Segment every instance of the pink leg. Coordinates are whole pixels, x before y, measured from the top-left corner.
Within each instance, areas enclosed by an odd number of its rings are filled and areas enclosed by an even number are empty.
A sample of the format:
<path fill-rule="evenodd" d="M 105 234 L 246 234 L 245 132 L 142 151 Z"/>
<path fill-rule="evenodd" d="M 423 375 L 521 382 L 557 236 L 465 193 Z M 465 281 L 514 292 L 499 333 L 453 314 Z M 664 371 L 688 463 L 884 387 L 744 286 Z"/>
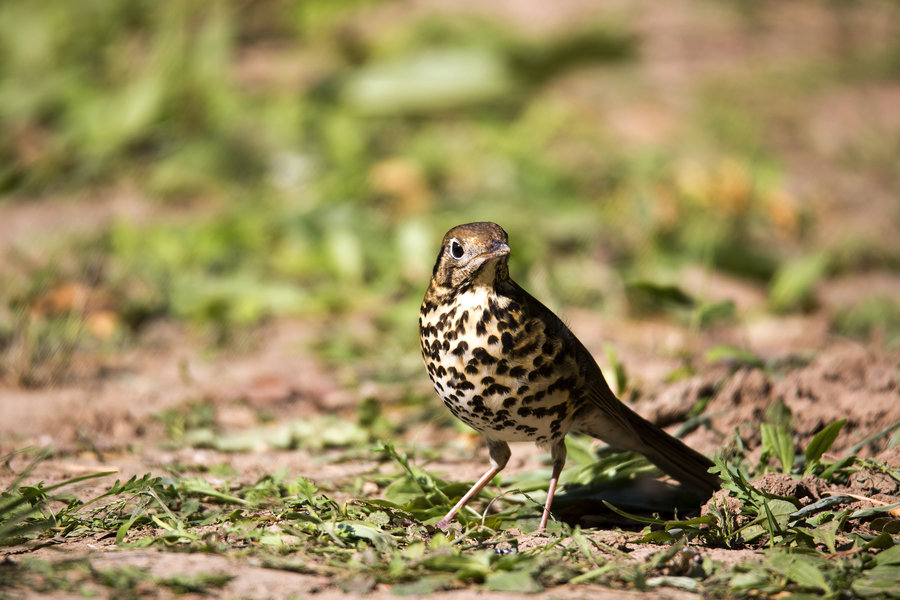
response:
<path fill-rule="evenodd" d="M 548 493 L 537 533 L 544 530 L 549 519 L 552 502 L 557 486 L 559 476 L 562 470 L 562 464 L 556 464 L 555 462 L 548 489 Z"/>
<path fill-rule="evenodd" d="M 437 527 L 442 530 L 446 530 L 449 524 L 460 510 L 498 473 L 504 468 L 508 461 L 510 456 L 510 451 L 507 443 L 486 438 L 491 462 L 491 467 L 469 490 L 443 518 L 437 523 Z"/>
<path fill-rule="evenodd" d="M 560 475 L 565 463 L 567 453 L 564 441 L 560 440 L 551 450 L 551 454 L 553 461 L 553 470 L 549 484 L 547 497 L 539 526 L 537 530 L 538 533 L 544 530 L 549 519 L 550 511 Z"/>
<path fill-rule="evenodd" d="M 449 524 L 460 510 L 502 469 L 493 465 L 469 490 L 443 518 L 437 523 L 437 527 L 442 530 L 448 529 Z"/>

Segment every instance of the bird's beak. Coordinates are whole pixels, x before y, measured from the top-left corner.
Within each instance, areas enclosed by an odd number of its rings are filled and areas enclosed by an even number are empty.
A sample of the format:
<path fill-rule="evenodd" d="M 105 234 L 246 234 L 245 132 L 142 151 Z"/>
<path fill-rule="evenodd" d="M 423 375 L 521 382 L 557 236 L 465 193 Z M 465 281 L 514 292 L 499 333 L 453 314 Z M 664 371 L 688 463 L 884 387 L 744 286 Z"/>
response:
<path fill-rule="evenodd" d="M 494 245 L 492 250 L 483 254 L 478 257 L 486 260 L 490 259 L 497 258 L 510 254 L 510 249 L 507 243 L 501 242 L 496 242 Z"/>

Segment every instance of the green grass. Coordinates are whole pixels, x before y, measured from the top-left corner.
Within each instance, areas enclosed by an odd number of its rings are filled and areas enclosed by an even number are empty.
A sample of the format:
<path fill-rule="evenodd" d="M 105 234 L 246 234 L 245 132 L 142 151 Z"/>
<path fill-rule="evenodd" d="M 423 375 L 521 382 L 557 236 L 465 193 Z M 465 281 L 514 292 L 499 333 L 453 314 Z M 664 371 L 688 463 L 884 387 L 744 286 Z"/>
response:
<path fill-rule="evenodd" d="M 31 549 L 109 534 L 120 549 L 154 547 L 164 551 L 213 553 L 248 560 L 272 568 L 324 574 L 359 592 L 377 583 L 389 583 L 397 594 L 421 593 L 469 585 L 500 591 L 533 592 L 565 583 L 593 583 L 644 590 L 670 586 L 699 592 L 709 597 L 818 592 L 830 597 L 866 596 L 897 592 L 900 537 L 893 505 L 859 509 L 846 508 L 853 498 L 829 495 L 810 505 L 795 497 L 774 495 L 751 485 L 745 460 L 715 460 L 734 507 L 719 500 L 706 516 L 689 519 L 653 517 L 648 505 L 634 503 L 636 514 L 603 500 L 609 514 L 618 513 L 633 544 L 654 544 L 652 555 L 638 561 L 607 543 L 602 535 L 554 520 L 542 544 L 518 550 L 519 536 L 505 532 L 514 527 L 526 533 L 535 530 L 545 478 L 526 476 L 503 482 L 504 495 L 492 500 L 494 490 L 482 492 L 447 535 L 432 527 L 469 483 L 443 480 L 393 445 L 378 443 L 368 451 L 367 460 L 387 466 L 367 476 L 382 490 L 375 499 L 360 496 L 353 480 L 323 489 L 304 477 L 289 478 L 284 472 L 269 473 L 250 483 L 240 483 L 232 469 L 219 471 L 225 480 L 217 484 L 174 467 L 168 477 L 143 476 L 116 483 L 92 498 L 82 501 L 64 489 L 108 474 L 101 473 L 68 479 L 52 486 L 21 483 L 48 455 L 40 453 L 0 497 L 0 545 Z M 76 590 L 89 584 L 115 590 L 142 582 L 178 591 L 205 590 L 226 584 L 229 577 L 216 574 L 160 577 L 129 568 L 98 572 L 83 560 L 55 562 L 21 560 L 5 579 L 7 589 Z M 764 451 L 783 457 L 773 470 L 818 476 L 825 483 L 840 483 L 859 470 L 882 473 L 900 482 L 900 472 L 875 462 L 848 458 L 833 463 L 824 458 L 843 423 L 836 423 L 818 433 L 798 459 L 764 433 Z M 584 482 L 607 491 L 628 483 L 634 476 L 653 472 L 646 462 L 618 454 L 599 457 L 576 437 L 570 440 L 572 463 L 563 480 L 563 497 Z M 699 555 L 704 547 L 759 549 L 762 553 L 752 560 L 729 566 Z M 765 461 L 752 467 L 757 474 L 771 469 Z"/>

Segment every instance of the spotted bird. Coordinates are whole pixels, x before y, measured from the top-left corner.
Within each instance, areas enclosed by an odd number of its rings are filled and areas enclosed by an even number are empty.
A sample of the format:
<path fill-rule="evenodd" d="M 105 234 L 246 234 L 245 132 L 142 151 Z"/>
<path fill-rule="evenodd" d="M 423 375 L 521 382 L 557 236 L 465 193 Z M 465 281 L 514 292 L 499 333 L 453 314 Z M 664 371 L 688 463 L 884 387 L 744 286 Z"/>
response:
<path fill-rule="evenodd" d="M 462 507 L 507 464 L 510 454 L 508 442 L 530 441 L 550 450 L 553 468 L 539 530 L 545 529 L 560 474 L 566 459 L 565 435 L 573 431 L 596 437 L 619 449 L 638 452 L 704 499 L 720 487 L 720 479 L 707 471 L 713 465 L 707 458 L 632 411 L 614 395 L 592 355 L 558 317 L 510 278 L 508 268 L 508 234 L 496 223 L 478 222 L 456 226 L 444 236 L 430 283 L 420 309 L 419 324 L 421 348 L 427 371 L 440 398 L 455 416 L 484 435 L 489 450 L 490 467 L 437 525 L 444 530 Z"/>

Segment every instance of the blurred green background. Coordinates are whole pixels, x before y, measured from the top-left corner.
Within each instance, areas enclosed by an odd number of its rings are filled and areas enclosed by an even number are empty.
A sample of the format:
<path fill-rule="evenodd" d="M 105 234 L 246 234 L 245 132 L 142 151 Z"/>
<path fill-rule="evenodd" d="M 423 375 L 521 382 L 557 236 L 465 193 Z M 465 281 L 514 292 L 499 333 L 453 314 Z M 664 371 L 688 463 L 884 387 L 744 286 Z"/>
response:
<path fill-rule="evenodd" d="M 769 314 L 820 314 L 834 333 L 895 348 L 900 342 L 900 193 L 900 3 L 884 1 L 776 3 L 691 1 L 671 4 L 511 3 L 304 0 L 204 1 L 8 0 L 0 5 L 0 375 L 20 385 L 42 385 L 64 372 L 68 355 L 80 349 L 115 349 L 135 342 L 150 323 L 185 323 L 211 346 L 233 344 L 247 329 L 274 318 L 310 317 L 333 324 L 335 333 L 316 348 L 326 360 L 341 361 L 378 353 L 383 374 L 414 373 L 417 349 L 416 314 L 443 232 L 462 221 L 494 220 L 511 233 L 513 276 L 552 307 L 579 306 L 613 314 L 656 314 L 696 329 L 753 317 L 730 300 L 684 283 L 685 268 L 696 267 L 759 290 L 765 301 L 752 310 Z M 356 337 L 347 315 L 362 315 L 375 326 L 376 336 Z"/>

